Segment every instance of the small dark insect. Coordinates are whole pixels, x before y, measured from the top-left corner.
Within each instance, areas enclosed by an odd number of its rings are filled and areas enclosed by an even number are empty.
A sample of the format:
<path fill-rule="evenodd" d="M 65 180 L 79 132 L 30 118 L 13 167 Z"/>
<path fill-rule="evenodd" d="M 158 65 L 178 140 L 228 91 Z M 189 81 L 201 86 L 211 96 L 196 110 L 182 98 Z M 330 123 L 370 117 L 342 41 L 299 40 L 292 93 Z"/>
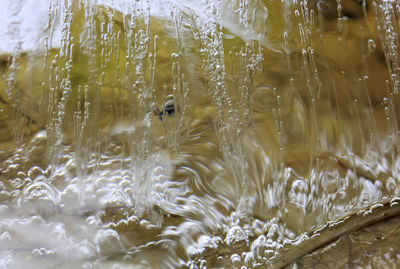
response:
<path fill-rule="evenodd" d="M 171 105 L 167 105 L 164 110 L 164 113 L 169 115 L 173 115 L 175 112 L 175 108 L 174 104 L 169 104 Z"/>
<path fill-rule="evenodd" d="M 174 115 L 175 113 L 175 106 L 174 102 L 173 97 L 172 95 L 169 95 L 165 104 L 164 109 L 160 111 L 157 107 L 155 108 L 154 113 L 154 114 L 158 116 L 161 121 L 163 121 L 164 114 L 165 115 Z"/>

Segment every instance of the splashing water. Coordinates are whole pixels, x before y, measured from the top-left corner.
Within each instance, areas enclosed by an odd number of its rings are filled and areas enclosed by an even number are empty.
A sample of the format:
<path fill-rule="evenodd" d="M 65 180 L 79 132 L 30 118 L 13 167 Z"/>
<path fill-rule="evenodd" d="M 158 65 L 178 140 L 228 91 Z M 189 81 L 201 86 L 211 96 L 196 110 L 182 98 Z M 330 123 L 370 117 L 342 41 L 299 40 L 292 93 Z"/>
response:
<path fill-rule="evenodd" d="M 357 239 L 357 235 L 341 236 L 399 214 L 399 126 L 397 109 L 399 104 L 399 63 L 400 3 L 387 0 L 305 0 L 301 1 L 205 0 L 201 1 L 49 0 L 7 0 L 0 3 L 0 110 L 0 268 L 213 268 L 278 268 L 291 264 L 295 268 L 313 257 L 323 266 L 325 250 L 297 259 L 340 238 L 337 244 Z M 362 250 L 359 257 L 349 256 L 347 265 L 383 264 L 400 264 L 397 257 L 369 260 Z"/>

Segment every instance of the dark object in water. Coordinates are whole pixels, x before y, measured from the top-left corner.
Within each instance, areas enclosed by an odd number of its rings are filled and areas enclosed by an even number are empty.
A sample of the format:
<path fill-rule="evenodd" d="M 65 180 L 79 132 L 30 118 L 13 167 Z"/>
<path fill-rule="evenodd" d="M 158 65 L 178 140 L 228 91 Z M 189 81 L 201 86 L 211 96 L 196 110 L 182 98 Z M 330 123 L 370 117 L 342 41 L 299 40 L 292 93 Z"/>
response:
<path fill-rule="evenodd" d="M 174 96 L 172 95 L 168 95 L 167 97 L 167 101 L 165 102 L 164 109 L 160 111 L 157 106 L 153 111 L 154 115 L 157 115 L 162 122 L 163 120 L 164 115 L 174 115 L 175 113 L 175 107 Z"/>
<path fill-rule="evenodd" d="M 161 121 L 163 121 L 163 116 L 166 115 L 174 115 L 175 111 L 175 107 L 174 104 L 169 104 L 165 106 L 164 110 L 158 113 L 158 116 Z"/>

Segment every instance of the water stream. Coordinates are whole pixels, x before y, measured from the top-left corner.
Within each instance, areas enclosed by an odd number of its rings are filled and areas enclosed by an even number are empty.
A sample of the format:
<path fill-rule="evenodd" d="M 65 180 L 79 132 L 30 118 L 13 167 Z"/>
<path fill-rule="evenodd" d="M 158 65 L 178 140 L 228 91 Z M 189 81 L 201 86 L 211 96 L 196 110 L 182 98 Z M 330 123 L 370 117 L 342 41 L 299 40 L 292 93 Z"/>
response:
<path fill-rule="evenodd" d="M 363 228 L 399 214 L 400 160 L 399 150 L 400 24 L 400 2 L 388 0 L 157 0 L 5 0 L 0 3 L 0 225 L 0 268 L 277 268 L 312 264 L 307 259 L 321 259 L 315 266 L 327 267 L 322 260 L 326 252 L 312 252 L 333 242 L 370 240 L 353 232 L 369 234 Z M 347 266 L 373 264 L 377 267 L 400 264 L 400 253 L 392 249 L 390 258 L 370 259 L 366 250 L 347 257 Z"/>

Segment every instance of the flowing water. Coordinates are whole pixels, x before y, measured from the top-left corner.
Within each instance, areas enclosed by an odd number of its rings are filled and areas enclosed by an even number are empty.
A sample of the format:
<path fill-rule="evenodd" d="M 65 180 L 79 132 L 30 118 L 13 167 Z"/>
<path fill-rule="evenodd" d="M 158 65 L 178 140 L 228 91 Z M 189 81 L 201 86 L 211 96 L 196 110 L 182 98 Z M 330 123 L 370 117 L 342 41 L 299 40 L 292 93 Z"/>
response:
<path fill-rule="evenodd" d="M 337 266 L 344 259 L 342 266 L 395 266 L 400 264 L 395 222 L 381 222 L 399 214 L 400 160 L 399 150 L 400 26 L 400 2 L 388 0 L 133 0 L 2 0 L 0 7 L 0 268 L 261 268 Z M 367 246 L 386 236 L 393 239 L 381 242 L 382 252 L 371 252 Z"/>

